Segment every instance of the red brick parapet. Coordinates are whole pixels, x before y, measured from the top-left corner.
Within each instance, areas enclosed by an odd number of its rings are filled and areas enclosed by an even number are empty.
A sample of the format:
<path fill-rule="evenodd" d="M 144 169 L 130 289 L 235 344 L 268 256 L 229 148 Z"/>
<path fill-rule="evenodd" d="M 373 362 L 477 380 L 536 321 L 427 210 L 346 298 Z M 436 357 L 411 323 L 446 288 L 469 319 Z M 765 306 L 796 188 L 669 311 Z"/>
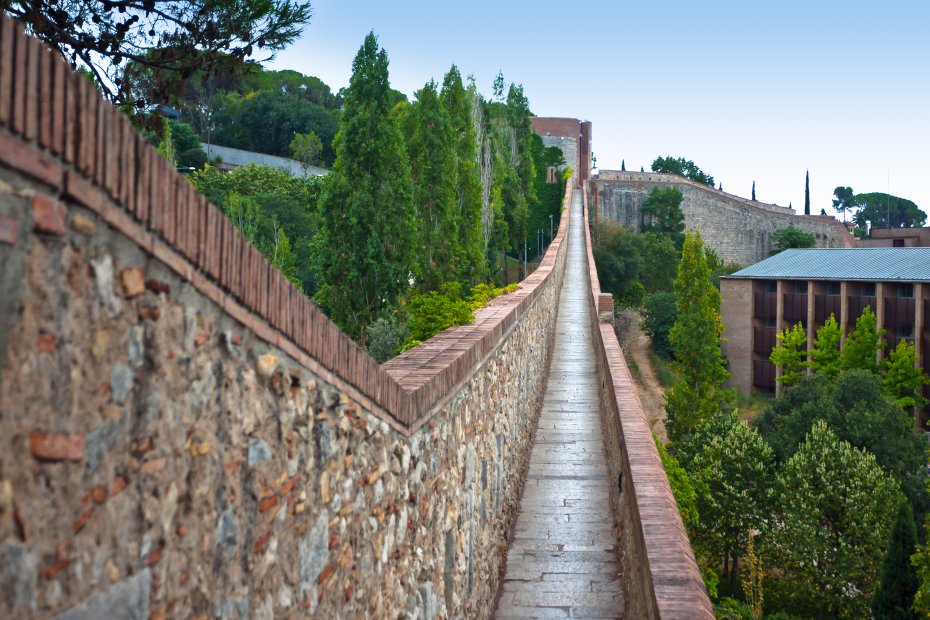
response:
<path fill-rule="evenodd" d="M 622 577 L 626 609 L 623 618 L 683 619 L 714 618 L 714 613 L 673 495 L 621 348 L 611 324 L 598 323 L 595 327 L 595 348 L 604 387 L 600 393 L 601 413 L 605 428 L 605 441 L 610 479 L 618 482 L 611 486 L 611 503 L 619 528 L 619 551 L 624 569 Z M 587 193 L 583 191 L 585 231 L 590 278 L 592 315 L 596 321 L 602 297 L 591 248 L 591 238 L 588 230 Z"/>
<path fill-rule="evenodd" d="M 476 314 L 476 323 L 447 330 L 382 367 L 349 338 L 265 259 L 253 245 L 134 129 L 124 115 L 100 97 L 93 85 L 37 40 L 26 35 L 21 25 L 4 15 L 0 19 L 0 164 L 30 177 L 47 186 L 46 194 L 88 208 L 159 260 L 269 344 L 278 347 L 307 368 L 346 392 L 402 433 L 409 433 L 420 426 L 449 399 L 528 311 L 546 287 L 557 286 L 565 256 L 563 240 L 567 229 L 563 221 L 539 268 L 520 284 L 520 291 L 493 300 Z M 0 243 L 11 243 L 16 237 L 17 221 L 0 220 Z M 53 226 L 55 212 L 47 209 L 35 212 Z M 573 183 L 569 181 L 565 196 L 570 196 Z"/>

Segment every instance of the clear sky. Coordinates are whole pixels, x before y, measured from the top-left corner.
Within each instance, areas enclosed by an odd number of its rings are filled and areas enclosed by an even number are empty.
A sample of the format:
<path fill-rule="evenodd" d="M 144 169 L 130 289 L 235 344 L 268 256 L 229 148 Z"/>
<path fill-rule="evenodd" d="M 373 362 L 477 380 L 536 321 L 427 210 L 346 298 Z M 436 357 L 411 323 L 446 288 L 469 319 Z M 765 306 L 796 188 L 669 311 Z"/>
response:
<path fill-rule="evenodd" d="M 499 69 L 507 81 L 523 84 L 534 115 L 576 117 L 593 122 L 593 148 L 599 168 L 638 170 L 660 155 L 685 156 L 721 182 L 725 191 L 748 197 L 755 179 L 758 200 L 803 209 L 805 170 L 810 169 L 812 214 L 830 206 L 834 187 L 848 184 L 857 192 L 884 191 L 913 200 L 925 212 L 930 212 L 930 2 L 926 1 L 734 1 L 594 2 L 480 0 L 434 1 L 313 0 L 314 16 L 299 42 L 279 54 L 271 66 L 317 76 L 336 90 L 348 84 L 353 58 L 367 32 L 374 31 L 389 55 L 392 86 L 410 96 L 432 77 L 438 81 L 454 62 L 464 75 L 473 74 L 480 90 L 487 95 Z"/>

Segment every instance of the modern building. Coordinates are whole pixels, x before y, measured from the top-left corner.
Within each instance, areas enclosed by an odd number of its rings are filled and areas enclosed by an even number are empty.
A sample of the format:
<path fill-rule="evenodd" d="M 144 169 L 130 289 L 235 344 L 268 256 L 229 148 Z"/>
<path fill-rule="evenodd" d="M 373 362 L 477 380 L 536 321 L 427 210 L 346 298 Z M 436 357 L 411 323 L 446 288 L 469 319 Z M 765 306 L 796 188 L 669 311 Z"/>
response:
<path fill-rule="evenodd" d="M 869 248 L 874 247 L 930 247 L 930 228 L 926 227 L 894 228 L 878 228 L 872 227 L 867 236 L 859 240 L 859 247 Z"/>
<path fill-rule="evenodd" d="M 877 316 L 878 325 L 886 330 L 887 352 L 904 339 L 915 343 L 918 363 L 930 374 L 930 248 L 913 247 L 909 248 L 805 249 L 790 249 L 721 279 L 721 316 L 726 329 L 724 351 L 729 363 L 731 385 L 746 394 L 753 392 L 776 393 L 776 369 L 768 358 L 776 342 L 775 334 L 799 322 L 805 327 L 810 348 L 817 331 L 832 312 L 841 327 L 844 340 L 865 307 L 870 306 Z M 930 388 L 925 388 L 924 395 L 930 399 Z"/>

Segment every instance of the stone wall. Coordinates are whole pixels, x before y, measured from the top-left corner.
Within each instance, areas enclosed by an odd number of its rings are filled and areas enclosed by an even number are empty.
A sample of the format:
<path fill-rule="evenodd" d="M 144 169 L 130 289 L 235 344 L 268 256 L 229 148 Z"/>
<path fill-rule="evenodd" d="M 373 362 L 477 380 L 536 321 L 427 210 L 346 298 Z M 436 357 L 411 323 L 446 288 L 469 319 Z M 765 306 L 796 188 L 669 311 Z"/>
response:
<path fill-rule="evenodd" d="M 622 583 L 625 606 L 623 618 L 652 619 L 711 619 L 715 616 L 666 475 L 628 368 L 611 323 L 602 314 L 594 326 L 594 352 L 598 361 L 598 373 L 601 379 L 600 408 L 604 430 L 609 479 L 617 483 L 611 486 L 611 505 L 619 531 L 618 547 L 623 568 Z M 590 233 L 586 225 L 592 309 L 600 308 L 604 303 L 591 250 Z M 589 222 L 587 192 L 584 196 L 585 223 Z"/>
<path fill-rule="evenodd" d="M 653 187 L 677 187 L 683 194 L 682 209 L 687 230 L 700 230 L 705 244 L 713 249 L 724 260 L 743 265 L 753 264 L 770 256 L 773 249 L 772 233 L 779 229 L 792 225 L 814 235 L 817 247 L 854 247 L 855 242 L 842 223 L 832 218 L 797 215 L 792 209 L 749 200 L 699 184 L 676 175 L 604 170 L 590 183 L 594 196 L 596 218 L 600 221 L 613 221 L 633 230 L 640 230 L 640 207 Z"/>
<path fill-rule="evenodd" d="M 487 617 L 491 611 L 544 383 L 565 259 L 563 225 L 539 267 L 515 293 L 499 298 L 477 313 L 475 324 L 449 330 L 380 368 L 283 278 L 78 75 L 5 16 L 0 21 L 0 378 L 0 618 L 88 618 Z"/>

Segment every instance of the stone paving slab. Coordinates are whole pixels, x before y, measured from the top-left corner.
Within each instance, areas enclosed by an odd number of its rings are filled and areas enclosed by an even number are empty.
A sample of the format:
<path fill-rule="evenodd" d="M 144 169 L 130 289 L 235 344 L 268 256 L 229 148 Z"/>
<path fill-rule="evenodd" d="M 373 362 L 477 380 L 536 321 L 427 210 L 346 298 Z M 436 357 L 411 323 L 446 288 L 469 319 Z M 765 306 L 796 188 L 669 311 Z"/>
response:
<path fill-rule="evenodd" d="M 573 197 L 566 275 L 561 294 L 553 357 L 523 496 L 507 560 L 505 576 L 495 617 L 499 619 L 552 618 L 619 618 L 623 608 L 615 530 L 609 503 L 609 486 L 600 422 L 596 365 L 591 353 L 593 346 L 588 301 L 588 285 L 579 191 Z"/>

